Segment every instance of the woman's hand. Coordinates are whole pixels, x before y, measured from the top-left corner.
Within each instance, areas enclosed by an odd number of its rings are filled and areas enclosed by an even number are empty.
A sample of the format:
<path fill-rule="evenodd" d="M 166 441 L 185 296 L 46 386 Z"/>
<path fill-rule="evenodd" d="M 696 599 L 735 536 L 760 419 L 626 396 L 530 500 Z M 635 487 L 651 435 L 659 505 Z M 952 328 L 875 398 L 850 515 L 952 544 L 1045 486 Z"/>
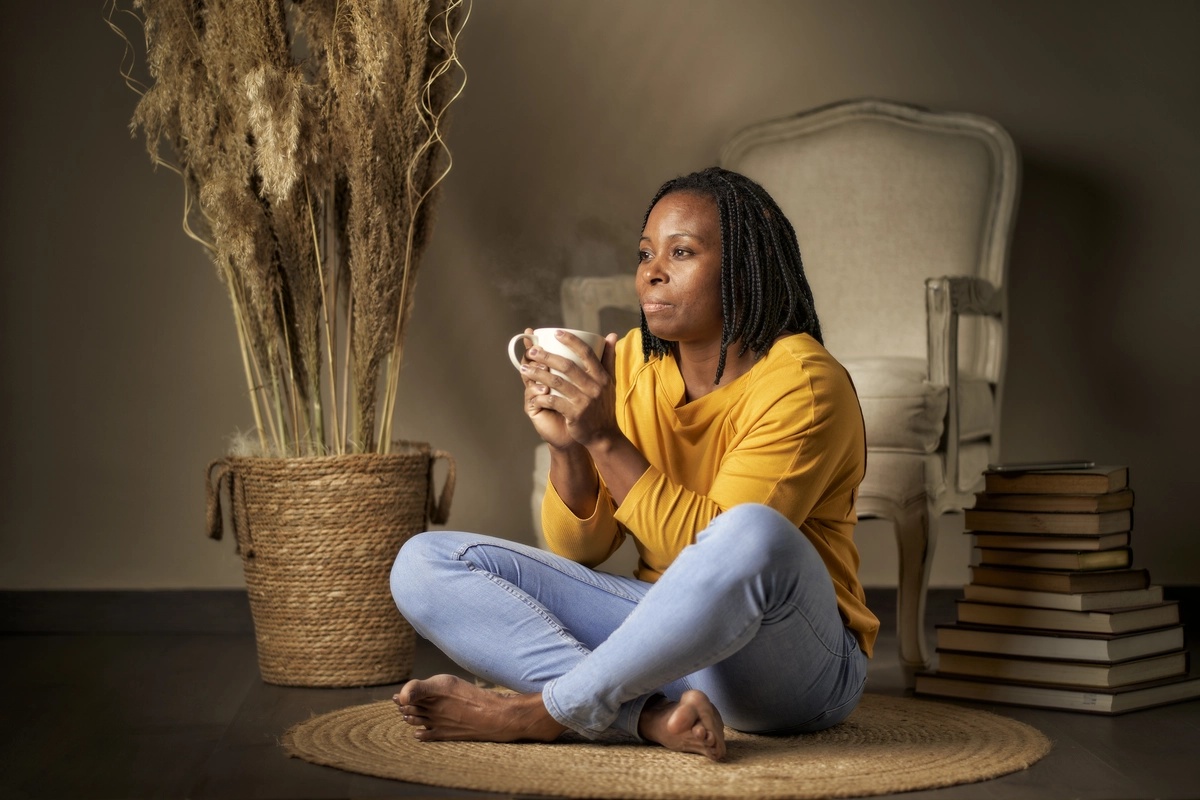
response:
<path fill-rule="evenodd" d="M 572 334 L 559 332 L 559 339 L 581 358 L 582 366 L 566 358 L 531 347 L 522 364 L 522 376 L 525 383 L 525 409 L 538 432 L 551 448 L 550 480 L 565 504 L 581 519 L 589 518 L 594 512 L 598 479 L 602 477 L 612 501 L 620 505 L 637 480 L 648 470 L 649 463 L 620 430 L 616 422 L 615 353 L 617 333 L 606 335 L 602 357 L 598 359 L 588 346 Z"/>
<path fill-rule="evenodd" d="M 560 331 L 557 335 L 563 343 L 580 357 L 583 363 L 579 365 L 567 358 L 535 347 L 527 351 L 522 364 L 522 375 L 525 385 L 525 409 L 539 435 L 552 447 L 562 450 L 578 444 L 586 447 L 600 438 L 620 434 L 616 424 L 614 371 L 616 334 L 606 336 L 602 360 L 598 359 L 588 345 L 572 334 Z"/>
<path fill-rule="evenodd" d="M 540 372 L 527 352 L 521 366 L 521 374 L 524 385 L 524 409 L 539 436 L 554 449 L 563 450 L 575 444 L 562 415 L 547 406 L 539 405 L 538 399 L 550 392 L 549 387 L 539 381 Z M 529 328 L 525 333 L 533 333 Z"/>

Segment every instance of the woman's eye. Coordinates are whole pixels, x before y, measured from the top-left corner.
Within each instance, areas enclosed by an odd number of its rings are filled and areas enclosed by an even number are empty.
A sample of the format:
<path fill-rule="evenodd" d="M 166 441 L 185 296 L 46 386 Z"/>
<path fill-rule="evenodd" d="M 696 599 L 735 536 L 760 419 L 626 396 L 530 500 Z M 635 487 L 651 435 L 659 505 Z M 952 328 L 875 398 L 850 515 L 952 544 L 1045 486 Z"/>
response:
<path fill-rule="evenodd" d="M 642 250 L 638 252 L 638 262 L 645 262 L 651 258 L 651 255 L 648 251 Z"/>
<path fill-rule="evenodd" d="M 690 254 L 688 250 L 681 248 L 677 248 L 673 250 L 673 255 L 678 258 L 685 257 Z"/>

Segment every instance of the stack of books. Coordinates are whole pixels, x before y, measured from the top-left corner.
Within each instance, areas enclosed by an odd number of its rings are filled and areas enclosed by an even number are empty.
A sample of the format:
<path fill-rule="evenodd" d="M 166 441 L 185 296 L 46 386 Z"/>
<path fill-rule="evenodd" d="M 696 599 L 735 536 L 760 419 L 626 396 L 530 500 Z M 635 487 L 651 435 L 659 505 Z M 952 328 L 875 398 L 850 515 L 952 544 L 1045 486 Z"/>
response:
<path fill-rule="evenodd" d="M 1009 471 L 998 468 L 985 473 L 985 491 L 977 494 L 974 508 L 966 511 L 965 526 L 975 545 L 970 581 L 957 605 L 957 623 L 937 626 L 937 670 L 916 675 L 916 694 L 1113 714 L 1200 697 L 1200 677 L 1191 677 L 1177 602 L 1164 600 L 1162 587 L 1152 583 L 1148 570 L 1132 567 L 1133 496 L 1127 466 L 1098 466 L 1049 470 Z"/>

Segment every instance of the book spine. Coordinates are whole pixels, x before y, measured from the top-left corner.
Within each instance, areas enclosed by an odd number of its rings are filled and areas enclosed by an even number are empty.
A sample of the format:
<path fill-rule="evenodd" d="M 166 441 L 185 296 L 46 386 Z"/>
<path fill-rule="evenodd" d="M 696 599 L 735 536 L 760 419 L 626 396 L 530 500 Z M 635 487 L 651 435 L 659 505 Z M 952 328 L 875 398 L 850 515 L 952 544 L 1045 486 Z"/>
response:
<path fill-rule="evenodd" d="M 970 509 L 965 512 L 964 526 L 969 530 L 1003 533 L 1022 533 L 1042 535 L 1096 535 L 1132 530 L 1132 512 L 1127 510 L 1099 513 L 1034 513 L 1015 511 L 994 511 Z"/>
<path fill-rule="evenodd" d="M 958 622 L 972 624 L 1089 633 L 1125 633 L 1158 628 L 1179 623 L 1178 606 L 1174 603 L 1164 603 L 1160 605 L 1114 612 L 1106 611 L 1084 611 L 1040 609 L 961 601 L 957 605 Z"/>
<path fill-rule="evenodd" d="M 968 583 L 963 590 L 964 598 L 970 601 L 995 604 L 1080 611 L 1089 611 L 1152 605 L 1163 603 L 1162 586 L 1154 586 L 1146 588 L 1103 592 L 1057 593 L 986 585 L 978 583 Z"/>
<path fill-rule="evenodd" d="M 1131 551 L 1127 548 L 1119 548 L 1102 551 L 1080 552 L 1031 551 L 1005 549 L 977 548 L 979 564 L 986 566 L 1004 566 L 1020 568 L 1085 572 L 1126 568 L 1131 562 Z"/>

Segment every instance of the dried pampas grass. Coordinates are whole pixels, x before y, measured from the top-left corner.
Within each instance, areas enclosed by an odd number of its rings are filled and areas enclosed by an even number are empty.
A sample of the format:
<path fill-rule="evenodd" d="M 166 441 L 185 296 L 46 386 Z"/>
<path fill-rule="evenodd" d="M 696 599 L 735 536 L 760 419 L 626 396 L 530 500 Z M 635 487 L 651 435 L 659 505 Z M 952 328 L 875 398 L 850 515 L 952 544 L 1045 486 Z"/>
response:
<path fill-rule="evenodd" d="M 443 135 L 446 111 L 462 92 L 466 76 L 457 55 L 457 40 L 469 14 L 460 0 L 134 0 L 131 9 L 112 1 L 106 21 L 127 43 L 120 74 L 141 97 L 130 124 L 133 134 L 143 133 L 151 160 L 180 174 L 185 188 L 183 230 L 206 248 L 229 292 L 257 429 L 257 452 L 282 455 L 388 451 L 417 269 L 430 237 L 437 189 L 452 165 Z M 144 28 L 145 82 L 133 77 L 134 45 L 119 23 L 133 20 Z"/>

